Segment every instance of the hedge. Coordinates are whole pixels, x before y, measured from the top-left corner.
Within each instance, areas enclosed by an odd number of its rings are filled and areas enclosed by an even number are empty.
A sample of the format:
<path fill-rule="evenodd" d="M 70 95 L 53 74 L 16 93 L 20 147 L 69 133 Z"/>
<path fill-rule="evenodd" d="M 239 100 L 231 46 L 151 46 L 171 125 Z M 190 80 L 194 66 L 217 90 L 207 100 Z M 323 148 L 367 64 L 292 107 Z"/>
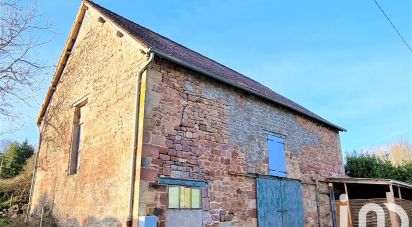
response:
<path fill-rule="evenodd" d="M 401 164 L 396 166 L 392 165 L 391 161 L 373 154 L 353 153 L 348 155 L 347 154 L 345 168 L 347 175 L 352 177 L 367 178 L 372 178 L 391 179 L 400 181 L 412 184 L 412 162 L 405 162 Z"/>

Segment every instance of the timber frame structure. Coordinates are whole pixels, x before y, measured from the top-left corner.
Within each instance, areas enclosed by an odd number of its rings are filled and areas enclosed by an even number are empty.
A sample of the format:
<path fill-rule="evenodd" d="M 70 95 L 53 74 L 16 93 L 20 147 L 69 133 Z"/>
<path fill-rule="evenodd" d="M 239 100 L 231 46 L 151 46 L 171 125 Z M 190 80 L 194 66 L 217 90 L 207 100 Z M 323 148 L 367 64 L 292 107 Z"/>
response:
<path fill-rule="evenodd" d="M 348 214 L 347 215 L 349 226 L 358 226 L 362 223 L 359 222 L 359 212 L 362 207 L 367 204 L 376 204 L 382 207 L 385 213 L 380 213 L 376 215 L 371 212 L 368 213 L 366 221 L 366 226 L 377 225 L 378 217 L 385 219 L 385 226 L 400 226 L 400 220 L 396 213 L 392 210 L 389 210 L 384 204 L 391 203 L 401 206 L 407 214 L 410 220 L 412 220 L 412 185 L 399 181 L 388 179 L 364 178 L 330 178 L 326 180 L 328 181 L 331 193 L 331 203 L 335 209 L 333 212 L 333 221 L 335 226 L 339 226 L 342 213 L 340 211 L 342 207 L 347 207 Z"/>

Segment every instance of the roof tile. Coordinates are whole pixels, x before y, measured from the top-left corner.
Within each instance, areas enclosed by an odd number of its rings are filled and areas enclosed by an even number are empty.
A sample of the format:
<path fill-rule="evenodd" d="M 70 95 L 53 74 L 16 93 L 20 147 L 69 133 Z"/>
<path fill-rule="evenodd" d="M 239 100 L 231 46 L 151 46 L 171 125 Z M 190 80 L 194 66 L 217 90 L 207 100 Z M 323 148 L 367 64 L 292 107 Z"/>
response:
<path fill-rule="evenodd" d="M 104 15 L 109 18 L 119 26 L 123 28 L 131 35 L 140 40 L 153 50 L 161 53 L 175 59 L 217 76 L 223 80 L 243 88 L 254 91 L 276 103 L 308 117 L 314 119 L 340 131 L 346 131 L 346 130 L 326 120 L 300 105 L 281 95 L 273 91 L 267 87 L 246 76 L 227 67 L 186 47 L 167 38 L 119 15 L 92 2 L 88 1 L 89 3 Z"/>

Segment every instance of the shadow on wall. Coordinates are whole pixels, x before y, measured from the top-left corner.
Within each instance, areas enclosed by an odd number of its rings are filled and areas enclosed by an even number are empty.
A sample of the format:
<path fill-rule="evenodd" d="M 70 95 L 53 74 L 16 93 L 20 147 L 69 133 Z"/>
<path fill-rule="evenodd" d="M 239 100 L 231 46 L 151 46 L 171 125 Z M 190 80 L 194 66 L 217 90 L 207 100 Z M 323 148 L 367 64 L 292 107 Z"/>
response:
<path fill-rule="evenodd" d="M 67 113 L 67 109 L 72 109 L 66 100 L 70 100 L 71 98 L 68 94 L 61 90 L 58 95 L 54 95 L 52 102 L 49 106 L 43 119 L 42 126 L 40 147 L 39 148 L 40 156 L 37 167 L 44 171 L 48 171 L 50 166 L 50 160 L 56 155 L 56 151 L 67 150 L 71 150 L 71 139 L 68 135 L 71 133 L 70 128 L 72 121 L 68 120 L 69 116 L 63 114 Z"/>
<path fill-rule="evenodd" d="M 101 49 L 98 31 L 90 31 L 85 34 L 85 38 L 76 42 L 77 45 L 82 47 L 72 53 L 71 61 L 67 63 L 57 85 L 52 88 L 54 92 L 43 118 L 41 135 L 42 134 L 40 151 L 45 150 L 44 158 L 40 160 L 39 167 L 47 170 L 50 165 L 49 160 L 57 156 L 52 152 L 63 151 L 70 151 L 71 149 L 73 123 L 74 119 L 74 109 L 73 104 L 91 91 L 94 85 L 94 81 L 102 78 L 103 74 L 99 78 L 89 77 L 83 77 L 78 75 L 86 75 L 98 73 L 94 71 L 91 71 L 92 65 L 100 64 L 95 56 L 99 55 L 98 53 Z M 99 87 L 98 92 L 94 95 L 99 96 L 105 89 Z M 82 48 L 87 47 L 87 50 Z M 89 62 L 86 64 L 83 62 Z"/>
<path fill-rule="evenodd" d="M 72 227 L 83 226 L 94 226 L 92 227 L 99 226 L 122 226 L 121 221 L 113 217 L 98 218 L 84 214 L 85 218 L 81 220 L 74 218 L 69 218 L 71 217 L 66 218 L 56 217 L 53 213 L 53 203 L 49 199 L 47 194 L 43 194 L 37 206 L 31 208 L 31 214 L 30 221 L 37 226 L 49 227 L 56 226 L 68 226 Z"/>

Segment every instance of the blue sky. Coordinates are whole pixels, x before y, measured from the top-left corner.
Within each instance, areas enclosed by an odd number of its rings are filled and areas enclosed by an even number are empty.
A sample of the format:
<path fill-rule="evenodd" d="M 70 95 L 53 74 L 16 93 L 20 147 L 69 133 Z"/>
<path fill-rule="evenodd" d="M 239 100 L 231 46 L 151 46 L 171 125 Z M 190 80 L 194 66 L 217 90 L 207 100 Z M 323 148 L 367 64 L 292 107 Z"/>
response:
<path fill-rule="evenodd" d="M 348 132 L 341 133 L 342 149 L 346 151 L 384 145 L 402 139 L 412 142 L 412 54 L 405 46 L 372 0 L 348 0 L 344 1 L 328 0 L 305 1 L 301 0 L 282 1 L 278 0 L 247 0 L 169 1 L 163 0 L 151 1 L 119 1 L 97 0 L 101 5 L 226 65 L 264 84 L 279 93 L 297 102 L 330 121 L 348 129 Z M 43 0 L 38 2 L 39 10 L 42 14 L 41 20 L 47 21 L 53 25 L 53 34 L 44 31 L 33 34 L 40 39 L 53 39 L 36 52 L 36 56 L 49 65 L 56 65 L 81 1 Z M 50 69 L 47 73 L 39 75 L 43 87 L 31 107 L 20 107 L 22 115 L 18 123 L 24 125 L 14 133 L 1 135 L 0 139 L 22 140 L 26 138 L 33 144 L 37 144 L 37 135 L 35 119 L 54 71 Z M 410 45 L 412 45 L 412 4 L 410 0 L 380 0 L 379 2 Z M 5 123 L 0 123 L 0 131 L 5 129 Z"/>

